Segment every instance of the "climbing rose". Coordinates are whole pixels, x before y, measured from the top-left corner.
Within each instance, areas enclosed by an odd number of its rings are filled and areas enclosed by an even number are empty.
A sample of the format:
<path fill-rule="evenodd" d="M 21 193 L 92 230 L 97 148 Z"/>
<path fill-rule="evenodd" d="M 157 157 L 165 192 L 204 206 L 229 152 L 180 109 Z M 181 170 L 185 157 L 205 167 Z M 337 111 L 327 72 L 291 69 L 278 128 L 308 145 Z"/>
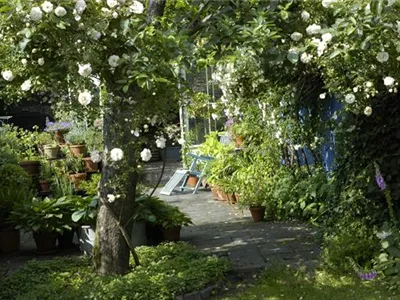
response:
<path fill-rule="evenodd" d="M 116 55 L 111 55 L 113 56 L 110 56 L 108 60 L 109 64 L 112 68 L 116 68 L 118 66 L 118 62 L 120 58 L 120 57 Z"/>
<path fill-rule="evenodd" d="M 305 64 L 307 64 L 307 63 L 311 62 L 313 56 L 312 55 L 305 52 L 303 52 L 300 57 L 301 62 Z"/>
<path fill-rule="evenodd" d="M 56 16 L 61 17 L 65 16 L 67 13 L 66 9 L 64 7 L 60 6 L 58 6 L 55 10 L 54 12 Z"/>
<path fill-rule="evenodd" d="M 41 66 L 43 66 L 45 62 L 44 58 L 39 58 L 38 60 L 38 64 Z"/>
<path fill-rule="evenodd" d="M 142 3 L 138 1 L 134 0 L 132 5 L 129 7 L 129 11 L 132 13 L 137 14 L 142 14 L 144 10 L 144 7 Z"/>
<path fill-rule="evenodd" d="M 1 72 L 2 76 L 4 79 L 5 80 L 11 82 L 14 78 L 12 71 L 8 70 L 4 70 L 6 71 Z"/>
<path fill-rule="evenodd" d="M 156 141 L 156 146 L 161 149 L 165 148 L 166 144 L 166 138 L 165 140 L 164 136 L 160 136 Z"/>
<path fill-rule="evenodd" d="M 91 64 L 82 64 L 84 65 L 78 64 L 78 69 L 79 67 L 78 73 L 82 76 L 84 77 L 88 77 L 91 73 L 92 71 Z"/>
<path fill-rule="evenodd" d="M 372 113 L 372 108 L 369 106 L 367 106 L 366 108 L 365 106 L 364 113 L 366 116 L 370 116 Z"/>
<path fill-rule="evenodd" d="M 107 5 L 111 8 L 113 8 L 117 6 L 118 5 L 118 1 L 116 0 L 107 0 Z"/>
<path fill-rule="evenodd" d="M 390 86 L 394 85 L 394 83 L 395 81 L 393 77 L 388 76 L 384 78 L 384 85 L 386 86 Z"/>
<path fill-rule="evenodd" d="M 332 6 L 332 4 L 338 1 L 339 0 L 322 0 L 322 5 L 324 8 L 328 8 Z"/>
<path fill-rule="evenodd" d="M 37 22 L 41 20 L 43 15 L 42 10 L 41 11 L 40 7 L 36 6 L 34 8 L 33 6 L 30 12 L 30 19 L 35 22 Z"/>
<path fill-rule="evenodd" d="M 303 36 L 301 33 L 297 32 L 293 32 L 291 35 L 291 39 L 294 41 L 299 41 Z"/>
<path fill-rule="evenodd" d="M 332 39 L 333 37 L 331 33 L 323 33 L 321 37 L 323 42 L 329 43 Z"/>
<path fill-rule="evenodd" d="M 99 152 L 95 150 L 94 150 L 90 152 L 90 159 L 95 163 L 97 163 L 101 161 L 101 156 Z"/>
<path fill-rule="evenodd" d="M 51 2 L 47 1 L 46 1 L 42 3 L 41 7 L 44 12 L 49 13 L 53 10 L 53 4 Z"/>
<path fill-rule="evenodd" d="M 29 80 L 24 81 L 22 85 L 21 84 L 21 89 L 24 91 L 29 91 L 31 88 L 31 80 L 27 79 Z"/>
<path fill-rule="evenodd" d="M 302 11 L 301 16 L 302 20 L 305 21 L 309 20 L 310 18 L 310 14 L 306 11 Z"/>
<path fill-rule="evenodd" d="M 117 162 L 115 161 L 119 161 L 123 159 L 124 154 L 122 150 L 123 149 L 117 148 L 113 148 L 110 153 L 111 160 Z"/>
<path fill-rule="evenodd" d="M 389 58 L 389 54 L 387 52 L 383 51 L 381 52 L 379 52 L 376 57 L 377 60 L 381 63 L 387 62 Z"/>
<path fill-rule="evenodd" d="M 145 150 L 144 148 L 140 154 L 142 160 L 146 162 L 150 160 L 152 156 L 151 151 L 149 149 L 145 148 Z"/>
<path fill-rule="evenodd" d="M 86 8 L 86 2 L 83 0 L 77 0 L 75 7 L 75 9 L 79 15 L 80 14 L 83 13 L 83 12 Z"/>
<path fill-rule="evenodd" d="M 349 104 L 351 104 L 355 102 L 355 98 L 354 94 L 347 94 L 345 97 L 345 101 Z"/>
<path fill-rule="evenodd" d="M 82 105 L 87 105 L 91 103 L 92 97 L 91 93 L 87 90 L 81 92 L 78 97 L 78 102 Z"/>
<path fill-rule="evenodd" d="M 113 203 L 115 201 L 116 197 L 112 194 L 108 194 L 107 196 L 107 200 L 109 203 Z"/>
<path fill-rule="evenodd" d="M 313 25 L 308 26 L 306 29 L 307 34 L 310 35 L 314 35 L 319 34 L 321 30 L 321 26 L 316 24 L 311 24 Z"/>

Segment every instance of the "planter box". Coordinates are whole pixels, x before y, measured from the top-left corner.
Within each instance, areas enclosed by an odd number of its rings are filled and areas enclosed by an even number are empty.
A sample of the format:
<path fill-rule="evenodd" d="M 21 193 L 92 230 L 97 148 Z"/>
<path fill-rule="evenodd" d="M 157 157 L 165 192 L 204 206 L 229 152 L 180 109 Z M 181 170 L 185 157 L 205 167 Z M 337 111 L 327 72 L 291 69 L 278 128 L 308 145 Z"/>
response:
<path fill-rule="evenodd" d="M 161 155 L 163 162 L 164 160 L 169 161 L 175 161 L 173 162 L 181 161 L 181 155 L 180 150 L 181 152 L 181 146 L 167 146 L 165 150 L 166 151 L 161 151 Z"/>
<path fill-rule="evenodd" d="M 91 255 L 93 250 L 95 238 L 95 230 L 93 226 L 85 225 L 81 226 L 80 225 L 78 237 L 79 239 L 80 250 L 86 254 L 87 255 Z"/>

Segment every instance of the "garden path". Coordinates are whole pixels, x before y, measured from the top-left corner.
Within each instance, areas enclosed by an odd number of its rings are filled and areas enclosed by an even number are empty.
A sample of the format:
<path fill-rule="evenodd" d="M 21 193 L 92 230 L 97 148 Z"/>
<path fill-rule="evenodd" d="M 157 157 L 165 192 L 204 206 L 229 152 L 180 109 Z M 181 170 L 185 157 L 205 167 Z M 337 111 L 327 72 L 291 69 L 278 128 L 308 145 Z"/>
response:
<path fill-rule="evenodd" d="M 235 271 L 253 271 L 276 264 L 282 264 L 296 266 L 303 265 L 309 267 L 315 267 L 320 253 L 320 249 L 316 242 L 316 230 L 309 226 L 296 222 L 266 222 L 254 223 L 249 212 L 240 210 L 234 205 L 212 199 L 211 191 L 200 189 L 198 194 L 175 194 L 168 196 L 158 194 L 163 200 L 178 207 L 192 218 L 194 225 L 182 228 L 181 239 L 195 245 L 198 249 L 228 257 L 232 263 Z"/>

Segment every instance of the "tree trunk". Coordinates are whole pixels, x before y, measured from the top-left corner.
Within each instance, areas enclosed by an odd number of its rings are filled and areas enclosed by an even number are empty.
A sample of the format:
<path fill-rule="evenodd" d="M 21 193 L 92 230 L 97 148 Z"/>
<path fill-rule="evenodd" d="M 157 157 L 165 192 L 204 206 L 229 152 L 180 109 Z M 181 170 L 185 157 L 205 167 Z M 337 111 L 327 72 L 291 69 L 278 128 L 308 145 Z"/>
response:
<path fill-rule="evenodd" d="M 104 143 L 107 156 L 103 162 L 103 167 L 100 191 L 100 206 L 97 218 L 96 237 L 94 252 L 94 263 L 97 271 L 100 275 L 121 274 L 126 274 L 129 269 L 129 261 L 131 249 L 128 244 L 130 235 L 132 230 L 132 222 L 129 221 L 134 212 L 137 178 L 135 154 L 133 136 L 129 131 L 124 117 L 133 116 L 132 108 L 123 104 L 123 100 L 119 104 L 114 100 L 112 105 L 109 105 L 104 116 Z M 113 148 L 122 148 L 124 155 L 122 160 L 115 162 L 111 161 L 109 154 Z M 116 199 L 110 202 L 108 195 L 113 195 Z M 121 232 L 123 227 L 126 232 Z"/>

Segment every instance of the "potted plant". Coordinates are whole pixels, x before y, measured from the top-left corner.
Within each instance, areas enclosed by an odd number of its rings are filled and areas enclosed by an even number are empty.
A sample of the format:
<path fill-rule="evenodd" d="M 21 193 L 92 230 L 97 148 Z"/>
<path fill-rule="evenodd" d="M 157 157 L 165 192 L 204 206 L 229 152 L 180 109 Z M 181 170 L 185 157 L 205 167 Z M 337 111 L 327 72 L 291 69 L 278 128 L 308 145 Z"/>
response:
<path fill-rule="evenodd" d="M 72 154 L 77 157 L 84 157 L 86 152 L 86 146 L 85 133 L 87 129 L 83 124 L 77 123 L 76 125 L 75 123 L 73 128 L 69 130 L 69 132 L 65 134 L 65 138 L 69 146 L 69 149 Z"/>
<path fill-rule="evenodd" d="M 15 184 L 10 186 L 2 188 L 0 192 L 0 252 L 6 253 L 10 252 L 14 252 L 19 250 L 20 242 L 20 231 L 14 228 L 10 222 L 9 219 L 15 205 L 25 202 L 33 197 L 32 193 L 26 188 L 22 188 Z"/>
<path fill-rule="evenodd" d="M 39 132 L 37 136 L 37 141 L 38 149 L 42 152 L 43 156 L 49 159 L 53 159 L 58 157 L 59 147 L 55 140 L 53 140 L 53 138 L 51 134 L 47 132 Z"/>
<path fill-rule="evenodd" d="M 41 162 L 40 169 L 40 174 L 39 178 L 40 190 L 41 193 L 50 193 L 50 188 L 52 179 L 54 175 L 53 170 L 50 163 L 46 160 L 42 160 Z"/>
<path fill-rule="evenodd" d="M 82 251 L 86 254 L 91 254 L 94 246 L 95 232 L 95 227 L 97 212 L 97 210 L 99 199 L 97 195 L 95 196 L 89 196 L 85 197 L 77 196 L 74 197 L 74 210 L 71 216 L 72 221 L 79 227 L 78 236 L 81 252 Z"/>
<path fill-rule="evenodd" d="M 21 128 L 19 130 L 19 142 L 21 147 L 20 154 L 20 166 L 25 169 L 25 170 L 30 176 L 34 176 L 39 174 L 40 170 L 39 169 L 40 166 L 39 155 L 37 147 L 37 138 L 38 134 L 37 130 L 38 126 L 34 126 L 33 131 L 25 130 Z"/>
<path fill-rule="evenodd" d="M 164 240 L 169 241 L 180 241 L 180 234 L 182 226 L 187 226 L 193 223 L 192 222 L 191 219 L 183 213 L 176 207 L 168 205 L 165 210 L 165 212 L 157 217 L 156 222 L 157 223 L 162 226 L 163 230 L 163 236 Z"/>
<path fill-rule="evenodd" d="M 69 173 L 69 177 L 71 181 L 74 185 L 75 189 L 79 189 L 80 183 L 85 180 L 86 180 L 87 175 L 85 171 L 85 166 L 83 160 L 81 156 L 68 155 L 67 158 L 66 162 L 67 166 L 67 169 Z"/>
<path fill-rule="evenodd" d="M 62 233 L 65 230 L 71 230 L 70 225 L 65 223 L 63 218 L 63 214 L 69 201 L 67 197 L 62 197 L 58 199 L 53 199 L 49 198 L 41 199 L 34 198 L 27 202 L 16 205 L 10 216 L 10 221 L 14 224 L 16 229 L 22 229 L 27 232 L 33 232 L 33 236 L 36 244 L 38 254 L 50 254 L 56 252 L 56 244 L 58 233 Z"/>
<path fill-rule="evenodd" d="M 45 131 L 47 132 L 54 133 L 54 137 L 56 141 L 59 145 L 64 145 L 65 143 L 64 134 L 71 128 L 72 124 L 71 122 L 53 122 L 47 121 Z"/>

